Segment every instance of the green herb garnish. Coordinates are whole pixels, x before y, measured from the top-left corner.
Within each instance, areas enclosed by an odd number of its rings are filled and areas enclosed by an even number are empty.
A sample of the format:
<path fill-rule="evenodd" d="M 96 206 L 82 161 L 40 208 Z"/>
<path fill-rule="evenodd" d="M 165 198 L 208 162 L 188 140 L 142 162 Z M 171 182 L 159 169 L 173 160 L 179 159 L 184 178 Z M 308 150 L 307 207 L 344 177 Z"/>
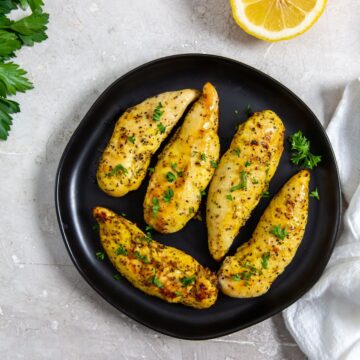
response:
<path fill-rule="evenodd" d="M 216 161 L 211 160 L 210 163 L 211 167 L 215 169 L 218 167 L 218 162 Z"/>
<path fill-rule="evenodd" d="M 206 161 L 206 154 L 205 153 L 201 153 L 201 159 L 202 161 Z"/>
<path fill-rule="evenodd" d="M 258 184 L 259 182 L 256 178 L 252 178 L 252 183 L 254 184 Z"/>
<path fill-rule="evenodd" d="M 247 160 L 246 159 L 245 166 L 246 167 L 247 167 L 251 165 L 252 163 Z"/>
<path fill-rule="evenodd" d="M 282 229 L 280 225 L 275 225 L 270 231 L 270 233 L 274 235 L 278 238 L 282 240 L 288 235 L 287 230 L 286 232 L 286 227 Z"/>
<path fill-rule="evenodd" d="M 152 199 L 153 204 L 152 209 L 153 217 L 156 217 L 157 214 L 160 209 L 159 201 L 157 197 L 153 197 L 153 201 Z"/>
<path fill-rule="evenodd" d="M 159 103 L 156 107 L 154 111 L 152 119 L 157 122 L 158 121 L 160 121 L 160 119 L 164 113 L 163 108 L 163 106 L 161 102 L 159 102 Z"/>
<path fill-rule="evenodd" d="M 156 272 L 155 273 L 152 279 L 152 284 L 153 284 L 159 288 L 162 288 L 163 286 L 162 284 L 157 277 Z"/>
<path fill-rule="evenodd" d="M 182 171 L 178 171 L 177 169 L 177 165 L 176 163 L 172 163 L 171 166 L 172 169 L 176 172 L 177 176 L 181 177 L 183 176 L 183 172 Z"/>
<path fill-rule="evenodd" d="M 172 189 L 168 189 L 164 192 L 163 199 L 166 203 L 169 203 L 174 195 L 174 191 Z"/>
<path fill-rule="evenodd" d="M 118 248 L 115 250 L 115 254 L 118 255 L 127 255 L 128 253 L 125 247 L 124 247 L 121 243 Z"/>
<path fill-rule="evenodd" d="M 230 188 L 230 192 L 233 192 L 237 190 L 246 190 L 247 188 L 247 175 L 245 171 L 241 171 L 240 176 L 240 183 L 237 185 L 233 186 Z"/>
<path fill-rule="evenodd" d="M 190 277 L 183 277 L 180 281 L 183 285 L 185 287 L 194 283 L 196 279 L 196 277 L 194 276 Z"/>
<path fill-rule="evenodd" d="M 252 116 L 253 112 L 251 107 L 250 104 L 248 104 L 244 111 L 245 113 L 248 117 Z"/>
<path fill-rule="evenodd" d="M 136 139 L 135 136 L 129 136 L 128 139 L 128 141 L 134 144 Z"/>
<path fill-rule="evenodd" d="M 263 269 L 267 269 L 268 268 L 268 264 L 270 256 L 270 254 L 271 253 L 268 252 L 264 253 L 262 257 L 262 261 L 261 264 Z"/>
<path fill-rule="evenodd" d="M 128 171 L 122 164 L 119 164 L 115 166 L 110 172 L 106 174 L 106 177 L 109 177 L 114 175 L 118 175 L 119 173 L 120 172 L 127 175 Z"/>
<path fill-rule="evenodd" d="M 240 157 L 241 151 L 239 148 L 236 148 L 233 150 L 235 154 L 239 157 Z"/>
<path fill-rule="evenodd" d="M 5 0 L 0 2 L 0 139 L 7 140 L 12 123 L 12 114 L 20 112 L 20 107 L 18 103 L 7 99 L 7 96 L 14 95 L 18 92 L 25 92 L 33 88 L 33 84 L 25 77 L 26 71 L 22 69 L 16 64 L 8 60 L 16 57 L 16 51 L 23 46 L 33 46 L 35 42 L 40 42 L 47 39 L 46 31 L 49 18 L 49 14 L 42 12 L 43 0 Z M 11 20 L 8 14 L 13 10 L 25 10 L 30 7 L 31 13 L 17 20 Z"/>
<path fill-rule="evenodd" d="M 320 196 L 319 195 L 317 187 L 315 190 L 311 192 L 309 196 L 314 198 L 318 200 L 320 200 Z"/>
<path fill-rule="evenodd" d="M 270 194 L 268 190 L 264 190 L 261 195 L 262 198 L 269 198 L 270 196 Z"/>
<path fill-rule="evenodd" d="M 121 275 L 120 274 L 116 274 L 112 276 L 114 277 L 113 278 L 118 281 L 121 279 Z"/>
<path fill-rule="evenodd" d="M 150 167 L 149 166 L 148 171 L 150 174 L 154 173 L 155 169 L 154 167 Z"/>
<path fill-rule="evenodd" d="M 233 196 L 231 194 L 227 194 L 229 195 L 226 195 L 226 198 L 231 201 L 233 200 Z"/>
<path fill-rule="evenodd" d="M 291 148 L 292 152 L 291 161 L 295 164 L 306 168 L 313 169 L 321 160 L 321 156 L 313 155 L 310 151 L 310 141 L 303 135 L 301 131 L 298 131 L 289 138 L 291 144 Z"/>
<path fill-rule="evenodd" d="M 189 207 L 189 214 L 193 214 L 195 212 L 194 207 Z"/>
<path fill-rule="evenodd" d="M 139 260 L 146 264 L 149 264 L 150 262 L 147 257 L 146 255 L 142 256 L 139 251 L 135 251 L 135 257 Z"/>
<path fill-rule="evenodd" d="M 204 196 L 206 196 L 206 191 L 205 190 L 201 190 L 200 193 L 201 197 Z"/>
<path fill-rule="evenodd" d="M 169 172 L 166 174 L 166 178 L 168 182 L 172 182 L 176 180 L 176 175 L 171 172 Z"/>
<path fill-rule="evenodd" d="M 166 129 L 166 125 L 165 127 L 161 122 L 158 124 L 157 123 L 157 127 L 160 133 L 165 133 Z"/>
<path fill-rule="evenodd" d="M 104 252 L 100 251 L 99 252 L 95 252 L 97 253 L 95 254 L 97 259 L 101 261 L 103 261 L 105 259 L 105 255 Z"/>

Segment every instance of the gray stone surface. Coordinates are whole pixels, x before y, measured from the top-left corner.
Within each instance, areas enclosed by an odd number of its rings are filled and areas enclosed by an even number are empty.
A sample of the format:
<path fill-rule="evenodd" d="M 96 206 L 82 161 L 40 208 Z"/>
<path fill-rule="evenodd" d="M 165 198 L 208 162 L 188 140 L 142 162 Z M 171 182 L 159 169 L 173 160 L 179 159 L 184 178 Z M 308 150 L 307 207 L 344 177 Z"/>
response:
<path fill-rule="evenodd" d="M 311 31 L 289 42 L 271 44 L 259 41 L 243 33 L 233 22 L 227 0 L 137 0 L 47 1 L 45 6 L 51 15 L 48 42 L 21 51 L 17 60 L 27 71 L 36 88 L 27 94 L 17 96 L 23 111 L 16 116 L 10 138 L 0 144 L 0 250 L 0 359 L 185 359 L 223 360 L 240 359 L 301 359 L 305 358 L 285 328 L 281 314 L 250 328 L 227 337 L 201 342 L 182 341 L 161 335 L 138 324 L 116 311 L 96 294 L 80 276 L 72 264 L 63 245 L 56 221 L 54 207 L 54 178 L 57 165 L 64 147 L 83 116 L 98 96 L 112 81 L 132 68 L 152 59 L 171 54 L 194 52 L 214 53 L 234 58 L 254 66 L 281 81 L 301 97 L 315 112 L 324 124 L 328 122 L 346 83 L 360 74 L 359 45 L 360 2 L 351 0 L 330 1 L 324 15 Z"/>

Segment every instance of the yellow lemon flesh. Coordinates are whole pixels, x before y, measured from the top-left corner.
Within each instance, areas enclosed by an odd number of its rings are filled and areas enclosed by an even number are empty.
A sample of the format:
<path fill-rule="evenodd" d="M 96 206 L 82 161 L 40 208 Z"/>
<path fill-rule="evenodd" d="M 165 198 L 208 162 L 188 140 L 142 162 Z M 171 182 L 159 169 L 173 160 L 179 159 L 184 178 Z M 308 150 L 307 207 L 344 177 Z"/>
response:
<path fill-rule="evenodd" d="M 268 41 L 278 41 L 292 38 L 305 32 L 316 22 L 323 12 L 326 6 L 327 0 L 230 0 L 232 9 L 233 15 L 238 25 L 246 32 L 260 39 Z"/>

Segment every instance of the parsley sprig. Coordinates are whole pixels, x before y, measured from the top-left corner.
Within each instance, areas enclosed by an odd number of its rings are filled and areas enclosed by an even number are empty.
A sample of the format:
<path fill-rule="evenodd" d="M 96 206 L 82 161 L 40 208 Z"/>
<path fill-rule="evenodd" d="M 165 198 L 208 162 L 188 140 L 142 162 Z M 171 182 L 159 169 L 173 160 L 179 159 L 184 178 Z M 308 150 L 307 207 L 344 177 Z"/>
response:
<path fill-rule="evenodd" d="M 302 167 L 312 169 L 318 165 L 321 160 L 321 156 L 317 155 L 313 155 L 310 151 L 310 141 L 304 136 L 300 130 L 288 138 L 290 139 L 292 153 L 291 160 L 293 163 Z"/>
<path fill-rule="evenodd" d="M 15 57 L 17 51 L 24 45 L 29 46 L 33 46 L 35 42 L 40 42 L 47 39 L 46 31 L 49 18 L 49 14 L 42 12 L 43 0 L 6 0 L 0 2 L 0 139 L 7 140 L 12 123 L 12 115 L 21 111 L 18 102 L 6 99 L 10 95 L 14 95 L 18 92 L 25 92 L 33 88 L 33 84 L 26 78 L 26 71 L 22 69 L 16 64 L 8 59 Z M 12 20 L 7 16 L 11 11 L 20 9 L 25 10 L 29 7 L 32 13 L 18 20 Z"/>

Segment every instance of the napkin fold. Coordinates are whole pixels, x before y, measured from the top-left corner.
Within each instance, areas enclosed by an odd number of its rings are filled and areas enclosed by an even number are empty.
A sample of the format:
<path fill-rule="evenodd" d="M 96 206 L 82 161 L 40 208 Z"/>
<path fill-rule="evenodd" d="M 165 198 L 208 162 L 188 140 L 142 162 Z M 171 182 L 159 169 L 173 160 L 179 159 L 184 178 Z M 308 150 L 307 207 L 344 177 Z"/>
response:
<path fill-rule="evenodd" d="M 348 85 L 328 127 L 327 132 L 333 147 L 339 168 L 343 195 L 348 206 L 344 214 L 342 232 L 339 237 L 329 263 L 321 278 L 307 294 L 283 312 L 286 326 L 302 350 L 310 360 L 330 360 L 334 359 L 359 360 L 360 356 L 360 78 Z"/>

